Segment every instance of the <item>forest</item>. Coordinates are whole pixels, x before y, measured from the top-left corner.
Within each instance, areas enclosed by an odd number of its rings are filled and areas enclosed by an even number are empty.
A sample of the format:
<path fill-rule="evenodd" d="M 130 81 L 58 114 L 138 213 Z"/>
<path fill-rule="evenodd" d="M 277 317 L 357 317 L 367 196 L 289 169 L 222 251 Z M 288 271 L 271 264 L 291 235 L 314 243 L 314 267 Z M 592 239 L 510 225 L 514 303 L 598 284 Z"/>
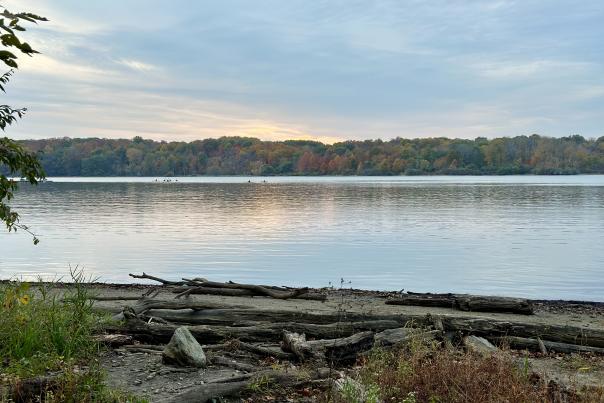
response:
<path fill-rule="evenodd" d="M 171 142 L 147 140 L 137 136 L 132 139 L 60 138 L 19 141 L 28 149 L 37 154 L 48 176 L 180 176 L 203 175 L 478 175 L 541 174 L 554 175 L 561 174 L 604 173 L 604 138 L 586 139 L 579 135 L 557 138 L 534 135 L 528 136 L 506 137 L 491 139 L 480 137 L 472 140 L 464 139 L 432 138 L 352 141 L 341 142 L 330 145 L 308 140 L 268 141 L 244 137 L 225 137 L 187 142 Z"/>

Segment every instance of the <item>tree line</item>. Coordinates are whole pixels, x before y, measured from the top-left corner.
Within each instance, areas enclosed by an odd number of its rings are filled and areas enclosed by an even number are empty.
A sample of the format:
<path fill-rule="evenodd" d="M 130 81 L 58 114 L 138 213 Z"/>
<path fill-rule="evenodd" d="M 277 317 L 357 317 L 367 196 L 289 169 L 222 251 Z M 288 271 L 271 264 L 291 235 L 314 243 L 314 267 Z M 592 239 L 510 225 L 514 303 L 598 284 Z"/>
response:
<path fill-rule="evenodd" d="M 420 175 L 443 174 L 449 175 L 534 174 L 559 174 L 604 173 L 604 138 L 586 139 L 580 135 L 558 138 L 533 135 L 490 139 L 480 137 L 473 140 L 436 138 L 348 141 L 328 145 L 320 142 L 303 140 L 279 141 L 263 141 L 254 138 L 238 137 L 225 137 L 187 142 L 170 142 L 147 140 L 137 136 L 132 139 L 60 138 L 20 141 L 24 147 L 37 154 L 48 176 L 177 176 L 200 175 Z"/>

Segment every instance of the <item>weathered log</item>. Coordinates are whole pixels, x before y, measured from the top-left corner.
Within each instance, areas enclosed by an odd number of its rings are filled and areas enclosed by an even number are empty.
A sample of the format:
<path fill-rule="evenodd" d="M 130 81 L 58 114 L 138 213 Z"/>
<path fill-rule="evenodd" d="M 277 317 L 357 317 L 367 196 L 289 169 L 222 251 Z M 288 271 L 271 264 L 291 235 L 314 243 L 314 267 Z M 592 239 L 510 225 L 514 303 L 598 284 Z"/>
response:
<path fill-rule="evenodd" d="M 157 299 L 143 297 L 137 300 L 137 302 L 132 306 L 128 307 L 134 314 L 138 315 L 153 309 L 176 310 L 190 309 L 194 311 L 208 309 L 219 309 L 230 308 L 245 309 L 245 306 L 239 305 L 229 305 L 229 306 L 222 304 L 203 301 L 187 301 L 165 300 L 155 300 Z M 121 312 L 111 318 L 115 320 L 120 320 L 124 319 L 124 314 Z"/>
<path fill-rule="evenodd" d="M 95 301 L 119 301 L 138 300 L 142 298 L 139 296 L 89 296 L 88 299 Z"/>
<path fill-rule="evenodd" d="M 544 341 L 549 341 L 581 345 L 595 347 L 604 347 L 604 330 L 574 326 L 552 325 L 538 323 L 512 322 L 483 318 L 474 318 L 442 316 L 443 323 L 445 330 L 452 331 L 459 331 L 469 334 L 475 334 L 486 337 L 493 336 L 513 336 L 531 338 L 535 338 L 539 337 Z"/>
<path fill-rule="evenodd" d="M 397 327 L 403 326 L 409 318 L 405 316 L 388 314 L 384 315 L 357 313 L 348 313 L 344 314 L 333 311 L 322 312 L 318 311 L 311 312 L 290 310 L 278 310 L 254 308 L 243 308 L 236 306 L 229 306 L 222 309 L 207 309 L 194 311 L 188 310 L 151 310 L 147 313 L 154 317 L 159 317 L 174 323 L 231 325 L 240 323 L 259 322 L 293 322 L 323 324 L 340 322 L 363 321 L 387 321 L 399 323 Z"/>
<path fill-rule="evenodd" d="M 393 305 L 404 305 L 453 308 L 464 311 L 489 312 L 506 312 L 522 314 L 535 314 L 531 303 L 528 299 L 502 297 L 459 294 L 434 294 L 428 293 L 424 294 L 414 293 L 408 293 L 386 301 L 386 304 Z"/>
<path fill-rule="evenodd" d="M 604 354 L 604 348 L 586 346 L 567 343 L 563 343 L 541 340 L 541 342 L 545 348 L 547 353 L 548 350 L 560 353 L 589 353 Z M 500 344 L 507 345 L 512 348 L 526 350 L 543 352 L 540 347 L 539 344 L 540 339 L 536 339 L 510 336 L 506 336 L 502 337 L 494 337 L 490 339 L 495 343 Z"/>
<path fill-rule="evenodd" d="M 273 288 L 260 285 L 248 284 L 243 284 L 231 282 L 224 283 L 211 281 L 197 281 L 183 278 L 183 280 L 187 282 L 188 285 L 195 285 L 198 291 L 203 291 L 202 289 L 206 287 L 217 289 L 230 289 L 245 290 L 250 292 L 255 296 L 265 296 L 277 299 L 289 299 L 296 298 L 309 293 L 309 288 L 305 287 L 288 290 L 278 290 Z"/>
<path fill-rule="evenodd" d="M 282 348 L 295 354 L 297 358 L 303 361 L 309 359 L 316 359 L 320 360 L 327 359 L 331 361 L 340 363 L 345 362 L 355 361 L 356 357 L 359 352 L 369 350 L 373 346 L 374 340 L 374 333 L 370 331 L 362 332 L 354 334 L 348 337 L 334 339 L 307 341 L 305 335 L 286 331 L 284 331 Z"/>
<path fill-rule="evenodd" d="M 281 340 L 283 330 L 307 334 L 310 337 L 321 339 L 330 339 L 349 336 L 357 332 L 366 330 L 379 331 L 395 327 L 400 327 L 400 323 L 392 321 L 364 321 L 360 322 L 348 322 L 319 325 L 308 323 L 287 322 L 283 323 L 260 323 L 255 326 L 245 326 L 241 327 L 197 325 L 187 327 L 198 341 L 203 344 L 211 344 L 225 340 L 238 339 L 247 342 L 268 342 Z M 107 330 L 113 330 L 132 335 L 136 338 L 143 341 L 166 342 L 171 338 L 173 332 L 180 325 L 153 323 L 149 324 L 141 320 L 130 312 L 126 311 L 126 323 L 113 329 L 109 326 Z"/>
<path fill-rule="evenodd" d="M 220 356 L 212 356 L 210 362 L 214 365 L 218 365 L 233 368 L 240 371 L 247 372 L 252 372 L 258 369 L 257 367 L 249 364 L 238 362 L 232 359 L 226 357 Z"/>
<path fill-rule="evenodd" d="M 175 297 L 178 298 L 188 295 L 217 295 L 224 296 L 247 297 L 252 297 L 259 296 L 258 294 L 250 290 L 242 289 L 216 288 L 201 286 L 196 287 L 186 286 L 181 286 L 183 287 L 174 288 L 173 292 L 179 294 Z M 292 299 L 297 299 L 321 301 L 325 301 L 328 297 L 324 294 L 312 293 L 308 292 L 291 298 Z"/>
<path fill-rule="evenodd" d="M 193 387 L 169 400 L 167 402 L 178 403 L 205 403 L 218 398 L 237 396 L 251 385 L 261 380 L 264 382 L 268 381 L 279 385 L 283 387 L 293 387 L 305 384 L 314 380 L 327 378 L 330 369 L 320 368 L 311 372 L 288 371 L 290 372 L 267 370 L 241 376 L 237 378 L 245 380 L 206 383 L 202 385 Z"/>
<path fill-rule="evenodd" d="M 133 343 L 133 339 L 132 336 L 120 334 L 101 334 L 93 336 L 93 341 L 101 343 L 113 347 L 117 347 Z"/>
<path fill-rule="evenodd" d="M 389 346 L 403 344 L 416 340 L 424 342 L 429 341 L 433 341 L 441 332 L 440 330 L 426 331 L 421 329 L 417 329 L 404 327 L 405 328 L 400 328 L 388 329 L 378 333 L 375 336 L 375 346 Z"/>
<path fill-rule="evenodd" d="M 290 354 L 282 351 L 278 348 L 272 348 L 264 346 L 256 345 L 239 341 L 234 344 L 236 344 L 236 348 L 242 350 L 250 352 L 261 356 L 268 357 L 274 357 L 280 359 L 290 360 L 294 357 Z"/>

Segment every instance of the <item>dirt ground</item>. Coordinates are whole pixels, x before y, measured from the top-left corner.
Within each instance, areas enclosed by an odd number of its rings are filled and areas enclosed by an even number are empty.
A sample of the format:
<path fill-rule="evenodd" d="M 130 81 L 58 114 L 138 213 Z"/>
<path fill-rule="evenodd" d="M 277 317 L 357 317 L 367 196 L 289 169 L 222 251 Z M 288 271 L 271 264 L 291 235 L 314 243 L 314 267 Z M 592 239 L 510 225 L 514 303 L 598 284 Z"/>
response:
<path fill-rule="evenodd" d="M 523 315 L 499 313 L 484 313 L 462 312 L 454 309 L 388 305 L 383 301 L 396 293 L 376 292 L 356 290 L 334 290 L 324 289 L 315 291 L 325 293 L 329 296 L 325 302 L 305 300 L 279 300 L 262 297 L 230 297 L 207 295 L 194 295 L 187 297 L 194 300 L 212 302 L 236 306 L 245 306 L 268 310 L 286 310 L 317 313 L 328 312 L 339 312 L 344 318 L 347 313 L 381 314 L 444 315 L 460 317 L 493 318 L 498 320 L 555 325 L 571 325 L 604 330 L 604 303 L 573 303 L 558 301 L 535 301 L 536 315 Z M 153 402 L 162 402 L 191 387 L 220 378 L 240 375 L 239 371 L 211 366 L 201 370 L 176 368 L 162 364 L 160 351 L 134 352 L 124 349 L 117 349 L 106 352 L 101 361 L 107 370 L 109 384 L 148 398 Z M 542 375 L 546 379 L 552 379 L 569 386 L 604 386 L 604 357 L 587 354 L 577 354 L 567 355 L 551 353 L 546 356 L 536 353 L 513 351 L 520 365 L 528 365 L 531 370 Z M 92 291 L 99 297 L 139 297 L 151 288 L 146 285 L 111 285 L 95 284 Z M 114 313 L 120 312 L 125 305 L 133 305 L 135 300 L 104 300 L 94 302 L 97 309 Z M 232 352 L 237 361 L 267 367 L 281 365 L 277 360 L 259 360 L 244 353 Z M 173 299 L 175 294 L 162 290 L 156 299 Z M 213 352 L 207 352 L 210 359 Z"/>

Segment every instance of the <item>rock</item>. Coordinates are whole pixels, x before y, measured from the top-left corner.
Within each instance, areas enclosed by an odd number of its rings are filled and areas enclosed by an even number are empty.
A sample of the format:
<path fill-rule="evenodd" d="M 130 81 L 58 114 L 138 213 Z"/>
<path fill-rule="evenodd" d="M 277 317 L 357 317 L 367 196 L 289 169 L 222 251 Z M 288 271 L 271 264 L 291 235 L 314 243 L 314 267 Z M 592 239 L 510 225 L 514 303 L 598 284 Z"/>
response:
<path fill-rule="evenodd" d="M 201 346 L 186 327 L 183 326 L 176 329 L 170 341 L 163 350 L 162 357 L 164 363 L 173 364 L 181 366 L 190 366 L 200 368 L 206 367 L 207 362 L 206 357 Z"/>
<path fill-rule="evenodd" d="M 484 338 L 471 335 L 472 336 L 467 336 L 463 338 L 463 343 L 468 350 L 483 355 L 488 355 L 497 351 L 498 351 L 498 348 Z"/>

